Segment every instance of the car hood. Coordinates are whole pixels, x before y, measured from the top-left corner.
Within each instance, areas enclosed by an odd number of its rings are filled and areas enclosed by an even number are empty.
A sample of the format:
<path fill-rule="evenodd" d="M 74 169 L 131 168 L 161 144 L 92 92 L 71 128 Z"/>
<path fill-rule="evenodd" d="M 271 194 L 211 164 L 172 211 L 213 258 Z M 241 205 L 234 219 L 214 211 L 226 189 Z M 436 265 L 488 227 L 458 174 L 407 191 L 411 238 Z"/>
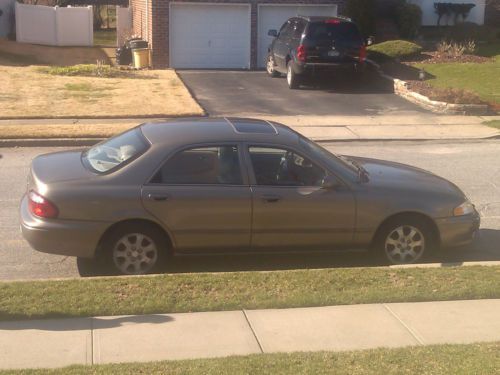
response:
<path fill-rule="evenodd" d="M 356 157 L 347 157 L 355 161 L 365 169 L 368 173 L 368 185 L 378 186 L 394 188 L 411 191 L 427 191 L 455 195 L 462 198 L 466 198 L 464 193 L 453 183 L 428 171 L 415 167 L 395 162 L 368 158 Z"/>
<path fill-rule="evenodd" d="M 84 167 L 81 159 L 82 151 L 80 150 L 73 150 L 69 151 L 58 152 L 40 155 L 33 159 L 31 169 L 31 176 L 35 183 L 39 183 L 48 184 L 56 182 L 66 181 L 92 177 L 94 174 Z"/>

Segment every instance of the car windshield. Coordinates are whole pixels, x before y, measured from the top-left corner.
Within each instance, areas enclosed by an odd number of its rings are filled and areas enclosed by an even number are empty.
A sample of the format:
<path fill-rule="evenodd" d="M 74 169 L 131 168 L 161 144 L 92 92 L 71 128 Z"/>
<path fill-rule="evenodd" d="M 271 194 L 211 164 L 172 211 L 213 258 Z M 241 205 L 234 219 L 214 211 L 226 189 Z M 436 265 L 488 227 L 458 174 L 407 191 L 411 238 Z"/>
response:
<path fill-rule="evenodd" d="M 361 36 L 355 24 L 348 22 L 331 23 L 327 22 L 316 22 L 310 24 L 308 30 L 308 39 L 319 43 L 326 42 L 333 40 L 344 43 L 361 43 Z"/>
<path fill-rule="evenodd" d="M 129 160 L 142 154 L 148 147 L 146 140 L 144 138 L 138 129 L 133 129 L 96 145 L 83 153 L 83 160 L 87 167 L 98 173 L 105 173 L 118 168 Z"/>
<path fill-rule="evenodd" d="M 311 154 L 315 156 L 329 161 L 334 164 L 355 173 L 358 174 L 358 168 L 351 162 L 346 158 L 332 153 L 318 144 L 300 135 L 299 140 L 299 144 Z"/>

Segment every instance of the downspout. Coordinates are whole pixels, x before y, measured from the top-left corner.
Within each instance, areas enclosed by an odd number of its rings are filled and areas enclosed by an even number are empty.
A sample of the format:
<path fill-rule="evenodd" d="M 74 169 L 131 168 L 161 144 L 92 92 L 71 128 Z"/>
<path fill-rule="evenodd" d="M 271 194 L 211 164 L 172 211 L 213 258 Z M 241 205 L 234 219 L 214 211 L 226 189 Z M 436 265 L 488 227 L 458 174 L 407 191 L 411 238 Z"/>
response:
<path fill-rule="evenodd" d="M 146 39 L 148 42 L 148 44 L 150 40 L 149 29 L 149 0 L 146 0 Z"/>

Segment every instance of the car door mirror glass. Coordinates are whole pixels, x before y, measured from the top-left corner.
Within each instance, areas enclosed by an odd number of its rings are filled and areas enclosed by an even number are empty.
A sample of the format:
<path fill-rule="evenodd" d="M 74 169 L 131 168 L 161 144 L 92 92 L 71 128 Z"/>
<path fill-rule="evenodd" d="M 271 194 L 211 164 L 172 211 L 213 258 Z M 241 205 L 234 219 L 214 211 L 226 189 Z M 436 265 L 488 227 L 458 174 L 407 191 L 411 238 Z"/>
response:
<path fill-rule="evenodd" d="M 268 30 L 268 36 L 275 37 L 279 36 L 278 35 L 278 34 L 277 30 L 273 29 L 269 29 L 271 30 Z"/>

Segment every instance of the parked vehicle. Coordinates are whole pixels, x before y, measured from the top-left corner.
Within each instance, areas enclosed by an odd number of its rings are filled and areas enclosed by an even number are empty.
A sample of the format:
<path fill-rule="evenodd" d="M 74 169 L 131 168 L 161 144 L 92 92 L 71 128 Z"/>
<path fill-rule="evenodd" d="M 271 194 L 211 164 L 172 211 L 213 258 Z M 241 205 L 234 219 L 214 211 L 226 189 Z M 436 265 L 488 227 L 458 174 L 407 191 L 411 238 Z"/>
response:
<path fill-rule="evenodd" d="M 267 73 L 274 78 L 282 73 L 286 75 L 288 86 L 292 89 L 298 88 L 303 81 L 304 77 L 327 71 L 337 71 L 343 67 L 358 72 L 363 71 L 366 58 L 366 43 L 355 24 L 348 19 L 333 17 L 325 17 L 313 16 L 309 17 L 300 16 L 291 18 L 285 22 L 279 31 L 269 30 L 268 35 L 275 37 L 269 48 L 266 66 Z"/>
<path fill-rule="evenodd" d="M 87 149 L 51 153 L 36 157 L 32 162 L 27 189 L 20 206 L 22 234 L 37 251 L 87 258 L 103 259 L 122 274 L 140 274 L 157 271 L 168 261 L 167 255 L 202 253 L 337 250 L 373 250 L 391 263 L 415 263 L 438 248 L 464 245 L 472 241 L 480 225 L 479 215 L 461 190 L 449 181 L 421 169 L 388 161 L 335 155 L 284 125 L 260 120 L 232 118 L 203 118 L 144 124 Z"/>

